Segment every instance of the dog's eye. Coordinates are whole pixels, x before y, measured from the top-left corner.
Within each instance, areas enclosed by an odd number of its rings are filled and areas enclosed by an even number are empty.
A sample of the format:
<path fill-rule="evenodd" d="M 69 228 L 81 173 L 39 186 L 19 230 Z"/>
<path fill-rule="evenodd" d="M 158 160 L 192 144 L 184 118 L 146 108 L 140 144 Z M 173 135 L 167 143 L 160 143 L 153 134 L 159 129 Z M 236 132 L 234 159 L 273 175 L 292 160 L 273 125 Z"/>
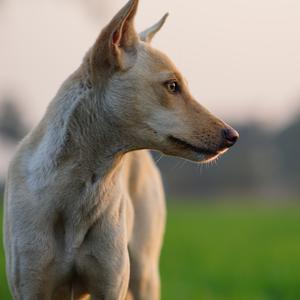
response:
<path fill-rule="evenodd" d="M 169 81 L 165 83 L 167 88 L 170 93 L 175 94 L 180 92 L 180 87 L 177 81 L 173 80 L 171 81 Z"/>

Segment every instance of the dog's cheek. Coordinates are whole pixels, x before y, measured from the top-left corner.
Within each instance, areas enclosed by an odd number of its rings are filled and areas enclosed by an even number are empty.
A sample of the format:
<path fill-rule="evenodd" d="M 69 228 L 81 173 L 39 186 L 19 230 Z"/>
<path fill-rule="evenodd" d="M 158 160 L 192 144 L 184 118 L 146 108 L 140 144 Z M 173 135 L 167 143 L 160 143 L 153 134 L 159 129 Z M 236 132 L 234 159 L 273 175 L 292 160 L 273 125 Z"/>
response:
<path fill-rule="evenodd" d="M 165 109 L 159 109 L 155 111 L 153 111 L 146 122 L 147 125 L 160 135 L 166 137 L 170 135 L 178 133 L 182 131 L 183 127 L 181 123 L 180 119 L 176 113 L 177 112 L 171 111 L 170 110 L 163 108 Z"/>

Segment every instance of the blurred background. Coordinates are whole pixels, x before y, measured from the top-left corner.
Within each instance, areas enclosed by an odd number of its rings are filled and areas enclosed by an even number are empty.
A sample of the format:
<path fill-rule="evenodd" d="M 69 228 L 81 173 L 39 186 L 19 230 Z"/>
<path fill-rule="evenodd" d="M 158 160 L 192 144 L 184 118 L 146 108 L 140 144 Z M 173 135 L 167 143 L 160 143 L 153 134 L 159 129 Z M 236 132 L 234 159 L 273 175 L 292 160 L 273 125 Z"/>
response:
<path fill-rule="evenodd" d="M 218 161 L 210 166 L 201 166 L 182 160 L 152 153 L 162 173 L 168 200 L 169 212 L 165 243 L 161 262 L 163 299 L 227 300 L 273 300 L 300 299 L 300 127 L 300 2 L 296 0 L 215 0 L 183 1 L 177 0 L 151 1 L 141 0 L 136 26 L 141 31 L 155 22 L 168 10 L 170 17 L 153 44 L 171 57 L 187 79 L 196 99 L 239 131 L 241 136 L 239 143 Z M 41 118 L 63 80 L 78 67 L 85 53 L 93 43 L 101 29 L 124 4 L 126 0 L 0 0 L 0 204 L 8 165 L 19 141 Z M 10 299 L 5 279 L 3 252 L 0 252 L 0 299 Z"/>

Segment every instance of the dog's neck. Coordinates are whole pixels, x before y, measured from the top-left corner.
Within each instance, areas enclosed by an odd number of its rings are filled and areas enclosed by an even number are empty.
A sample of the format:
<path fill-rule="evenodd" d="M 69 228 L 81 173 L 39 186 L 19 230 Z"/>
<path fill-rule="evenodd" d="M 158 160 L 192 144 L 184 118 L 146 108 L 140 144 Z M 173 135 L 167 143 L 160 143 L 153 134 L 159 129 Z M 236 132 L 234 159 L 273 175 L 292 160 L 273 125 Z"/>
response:
<path fill-rule="evenodd" d="M 49 107 L 45 117 L 42 121 L 43 132 L 31 159 L 30 168 L 30 173 L 35 174 L 35 178 L 44 178 L 52 173 L 57 173 L 57 170 L 69 170 L 75 176 L 71 176 L 82 182 L 90 182 L 94 183 L 100 180 L 104 181 L 119 170 L 124 154 L 131 150 L 131 143 L 125 135 L 112 120 L 104 105 L 105 91 L 100 89 L 96 91 L 91 87 L 89 77 L 85 74 L 80 76 L 76 73 L 66 81 Z M 40 181 L 36 186 L 42 186 Z"/>

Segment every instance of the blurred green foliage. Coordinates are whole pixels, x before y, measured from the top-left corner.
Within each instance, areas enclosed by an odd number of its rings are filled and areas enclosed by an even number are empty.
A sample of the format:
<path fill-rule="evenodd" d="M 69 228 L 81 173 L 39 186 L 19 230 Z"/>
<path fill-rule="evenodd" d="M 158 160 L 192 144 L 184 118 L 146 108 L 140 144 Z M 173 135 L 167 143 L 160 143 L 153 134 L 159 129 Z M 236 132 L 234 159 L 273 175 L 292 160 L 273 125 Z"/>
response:
<path fill-rule="evenodd" d="M 197 204 L 171 204 L 168 209 L 168 224 L 161 261 L 162 287 L 163 300 L 180 300 L 185 299 L 194 300 L 300 300 L 300 207 L 276 207 L 221 205 L 206 206 Z M 0 258 L 0 300 L 10 300 L 5 278 L 3 252 L 1 247 Z"/>

